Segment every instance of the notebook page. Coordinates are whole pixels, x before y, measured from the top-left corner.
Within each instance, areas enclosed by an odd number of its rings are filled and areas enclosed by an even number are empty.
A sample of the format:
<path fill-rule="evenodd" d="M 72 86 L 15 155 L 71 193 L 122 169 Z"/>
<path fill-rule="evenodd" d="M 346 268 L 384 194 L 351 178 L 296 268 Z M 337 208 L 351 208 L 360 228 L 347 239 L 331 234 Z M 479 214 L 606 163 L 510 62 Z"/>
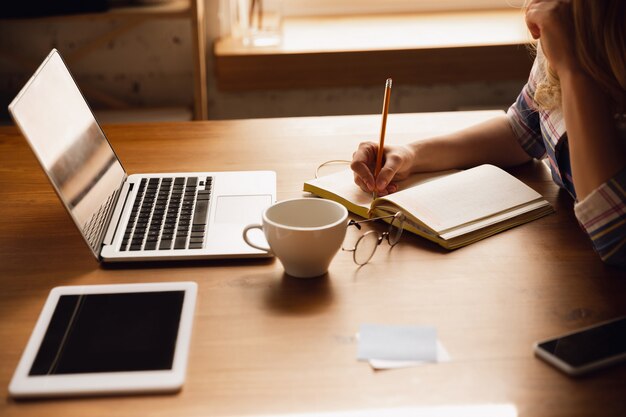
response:
<path fill-rule="evenodd" d="M 542 198 L 538 193 L 508 173 L 492 165 L 484 165 L 443 177 L 433 181 L 422 184 L 406 192 L 389 195 L 386 199 L 402 207 L 438 233 L 503 211 Z"/>
<path fill-rule="evenodd" d="M 525 217 L 522 217 L 527 213 L 533 211 L 551 212 L 552 210 L 550 204 L 545 200 L 541 199 L 518 208 L 506 211 L 501 213 L 461 227 L 453 229 L 440 235 L 444 239 L 449 240 L 462 235 L 471 233 L 479 230 L 484 229 L 503 221 L 514 218 L 519 221 L 514 220 L 510 223 L 505 224 L 507 228 L 511 225 L 515 225 L 524 222 Z"/>
<path fill-rule="evenodd" d="M 341 197 L 344 199 L 365 210 L 369 210 L 372 199 L 372 194 L 361 190 L 354 182 L 354 172 L 350 169 L 346 169 L 332 174 L 308 181 L 306 183 Z M 398 188 L 396 194 L 415 186 L 458 171 L 456 170 L 449 170 L 436 172 L 415 174 L 404 180 L 397 182 Z"/>

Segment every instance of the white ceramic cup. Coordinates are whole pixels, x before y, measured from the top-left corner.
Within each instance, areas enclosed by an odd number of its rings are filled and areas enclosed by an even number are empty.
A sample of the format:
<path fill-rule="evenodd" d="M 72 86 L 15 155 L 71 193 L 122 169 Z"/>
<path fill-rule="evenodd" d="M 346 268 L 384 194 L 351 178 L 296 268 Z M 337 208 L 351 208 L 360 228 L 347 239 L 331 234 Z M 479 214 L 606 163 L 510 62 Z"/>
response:
<path fill-rule="evenodd" d="M 347 226 L 348 211 L 345 207 L 333 201 L 316 198 L 298 198 L 289 200 L 280 201 L 269 207 L 263 212 L 262 224 L 252 224 L 245 227 L 243 231 L 243 237 L 247 244 L 255 248 L 274 254 L 281 262 L 287 274 L 295 277 L 304 278 L 320 276 L 326 273 L 331 261 L 340 248 L 345 237 Z M 250 241 L 248 231 L 254 229 L 259 229 L 263 232 L 270 247 L 263 247 Z"/>

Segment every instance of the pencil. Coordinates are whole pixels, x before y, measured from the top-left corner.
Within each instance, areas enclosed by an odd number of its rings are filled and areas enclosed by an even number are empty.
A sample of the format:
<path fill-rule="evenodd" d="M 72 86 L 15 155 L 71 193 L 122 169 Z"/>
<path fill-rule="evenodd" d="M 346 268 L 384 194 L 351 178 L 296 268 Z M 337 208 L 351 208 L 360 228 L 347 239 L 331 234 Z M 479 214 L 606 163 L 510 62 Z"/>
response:
<path fill-rule="evenodd" d="M 391 77 L 386 80 L 382 114 L 382 120 L 380 136 L 376 162 L 374 174 L 375 183 L 378 176 L 382 167 L 382 162 L 384 150 L 384 143 L 386 128 L 386 124 L 389 106 L 392 82 Z M 377 198 L 377 192 L 376 187 L 374 184 L 373 199 Z"/>

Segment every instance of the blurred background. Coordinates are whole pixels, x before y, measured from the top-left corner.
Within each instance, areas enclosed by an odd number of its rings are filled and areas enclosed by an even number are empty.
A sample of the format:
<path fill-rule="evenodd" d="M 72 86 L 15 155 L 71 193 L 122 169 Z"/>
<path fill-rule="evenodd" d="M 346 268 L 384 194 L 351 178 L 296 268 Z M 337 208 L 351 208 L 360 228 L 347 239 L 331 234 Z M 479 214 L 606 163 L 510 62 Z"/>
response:
<path fill-rule="evenodd" d="M 0 124 L 11 124 L 6 107 L 53 47 L 60 51 L 86 97 L 102 122 L 114 122 L 362 114 L 380 113 L 385 78 L 395 78 L 390 112 L 442 111 L 509 107 L 524 84 L 532 61 L 519 0 L 478 0 L 470 2 L 457 0 L 331 0 L 32 0 L 9 6 L 2 4 L 0 12 Z"/>

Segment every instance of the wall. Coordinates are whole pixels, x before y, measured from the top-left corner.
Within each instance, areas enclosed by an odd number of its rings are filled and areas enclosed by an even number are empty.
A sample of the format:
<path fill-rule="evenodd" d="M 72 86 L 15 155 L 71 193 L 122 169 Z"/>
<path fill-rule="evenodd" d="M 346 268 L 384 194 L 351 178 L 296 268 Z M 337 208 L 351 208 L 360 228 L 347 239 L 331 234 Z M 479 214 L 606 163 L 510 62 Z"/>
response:
<path fill-rule="evenodd" d="M 114 40 L 106 43 L 80 61 L 68 63 L 80 86 L 91 85 L 112 94 L 132 106 L 169 107 L 191 106 L 192 100 L 191 41 L 188 22 L 181 20 L 160 20 L 147 22 Z M 93 37 L 119 25 L 121 21 L 69 19 L 45 20 L 0 21 L 0 119 L 7 119 L 6 106 L 52 47 L 59 49 L 64 56 L 69 56 Z M 226 93 L 217 91 L 211 79 L 213 62 L 208 50 L 209 96 L 209 113 L 211 118 L 222 119 L 235 118 L 376 113 L 380 111 L 382 92 L 382 86 L 309 90 L 269 91 L 242 93 Z M 452 85 L 407 86 L 395 85 L 391 106 L 392 112 L 407 112 L 453 110 L 463 108 L 503 108 L 512 103 L 525 80 L 516 80 L 507 82 Z M 208 45 L 219 35 L 218 0 L 206 0 Z M 90 104 L 97 109 L 107 107 L 93 95 L 87 94 Z"/>
<path fill-rule="evenodd" d="M 132 106 L 185 106 L 190 104 L 192 99 L 191 49 L 188 23 L 182 20 L 154 21 L 147 22 L 120 37 L 106 43 L 76 62 L 70 59 L 74 53 L 92 39 L 119 25 L 123 21 L 97 19 L 82 20 L 72 18 L 59 20 L 40 19 L 7 21 L 0 22 L 0 97 L 2 112 L 6 117 L 6 106 L 52 48 L 57 48 L 65 58 L 69 67 L 94 108 L 101 108 L 106 106 L 88 91 L 88 87 L 92 86 L 108 93 Z"/>

